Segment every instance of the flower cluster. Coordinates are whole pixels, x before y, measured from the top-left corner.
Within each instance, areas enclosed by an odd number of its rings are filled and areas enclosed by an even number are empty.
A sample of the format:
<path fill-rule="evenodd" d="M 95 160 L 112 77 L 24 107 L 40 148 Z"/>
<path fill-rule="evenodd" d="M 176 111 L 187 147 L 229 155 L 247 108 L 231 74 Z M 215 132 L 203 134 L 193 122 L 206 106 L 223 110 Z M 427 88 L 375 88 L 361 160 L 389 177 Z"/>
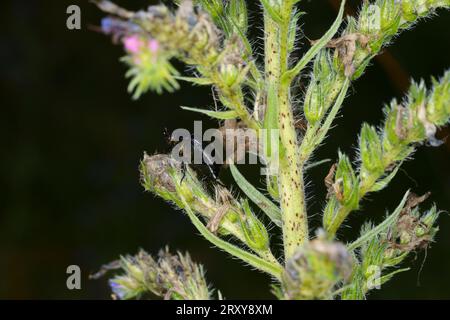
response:
<path fill-rule="evenodd" d="M 283 275 L 283 294 L 285 299 L 328 299 L 332 298 L 337 284 L 347 280 L 351 274 L 353 266 L 353 260 L 346 248 L 344 244 L 337 242 L 331 242 L 319 236 L 318 238 L 297 249 L 293 257 L 287 261 L 285 271 Z"/>
<path fill-rule="evenodd" d="M 385 115 L 386 119 L 380 133 L 374 127 L 364 124 L 361 131 L 359 142 L 359 169 L 357 175 L 346 155 L 339 155 L 338 169 L 330 186 L 330 198 L 325 209 L 323 221 L 324 228 L 333 236 L 341 224 L 350 212 L 358 207 L 359 202 L 367 193 L 380 190 L 386 187 L 396 174 L 399 163 L 407 158 L 415 149 L 414 144 L 427 142 L 431 145 L 439 145 L 439 141 L 434 136 L 437 126 L 447 123 L 450 117 L 450 72 L 448 72 L 438 81 L 433 79 L 433 91 L 428 91 L 423 82 L 411 86 L 408 96 L 403 103 L 399 103 L 395 100 L 385 108 Z M 335 172 L 330 172 L 332 176 Z"/>
<path fill-rule="evenodd" d="M 271 256 L 268 233 L 265 227 L 252 211 L 246 200 L 238 201 L 228 190 L 221 186 L 215 186 L 215 197 L 211 196 L 192 168 L 166 155 L 159 154 L 152 156 L 145 154 L 140 167 L 142 184 L 146 190 L 154 193 L 166 200 L 172 202 L 178 207 L 184 209 L 188 207 L 204 219 L 210 232 L 224 236 L 232 235 L 257 253 L 266 256 Z"/>
<path fill-rule="evenodd" d="M 381 224 L 376 227 L 371 223 L 366 223 L 361 230 L 361 239 L 365 239 L 365 241 L 356 241 L 350 247 L 355 248 L 361 246 L 357 251 L 358 255 L 357 263 L 355 264 L 350 283 L 342 293 L 342 298 L 347 299 L 363 299 L 370 290 L 379 287 L 398 273 L 409 270 L 408 268 L 398 269 L 392 269 L 397 266 L 413 251 L 427 248 L 433 240 L 438 229 L 435 224 L 439 214 L 435 206 L 422 215 L 417 205 L 425 200 L 428 195 L 418 197 L 410 193 L 405 199 L 405 203 L 404 207 L 399 206 L 396 211 Z"/>
<path fill-rule="evenodd" d="M 106 34 L 110 34 L 115 38 L 121 38 L 127 54 L 122 60 L 130 66 L 127 76 L 132 78 L 128 88 L 130 92 L 134 92 L 133 98 L 137 98 L 149 89 L 161 93 L 165 90 L 170 92 L 180 87 L 176 79 L 183 80 L 202 85 L 216 84 L 222 103 L 228 108 L 236 110 L 236 117 L 239 116 L 250 123 L 251 121 L 244 104 L 240 86 L 245 82 L 249 67 L 247 62 L 250 58 L 241 37 L 231 32 L 237 29 L 241 32 L 245 32 L 247 21 L 244 1 L 234 1 L 225 7 L 221 0 L 220 8 L 218 1 L 212 2 L 202 1 L 201 8 L 194 9 L 193 1 L 189 0 L 181 1 L 176 12 L 172 12 L 169 8 L 163 5 L 150 6 L 146 11 L 131 12 L 117 6 L 106 0 L 98 1 L 98 6 L 103 10 L 115 16 L 106 18 L 102 21 L 102 29 Z M 201 76 L 197 78 L 182 77 L 169 61 L 176 58 L 187 64 L 195 66 Z M 225 31 L 219 30 L 211 19 L 221 21 L 221 25 Z M 216 13 L 212 18 L 207 12 L 212 10 Z"/>
<path fill-rule="evenodd" d="M 318 125 L 343 88 L 346 76 L 354 80 L 361 76 L 375 55 L 397 35 L 403 30 L 409 28 L 421 18 L 432 15 L 435 10 L 440 7 L 448 7 L 450 4 L 449 0 L 423 0 L 419 1 L 413 0 L 404 1 L 388 0 L 378 0 L 373 3 L 364 2 L 357 19 L 349 16 L 346 28 L 340 37 L 332 40 L 326 46 L 330 49 L 323 49 L 315 60 L 310 84 L 307 90 L 304 101 L 304 115 L 310 126 Z"/>
<path fill-rule="evenodd" d="M 184 255 L 180 253 L 173 255 L 166 249 L 160 251 L 156 259 L 151 256 L 142 250 L 135 256 L 131 256 L 121 257 L 119 266 L 124 273 L 116 276 L 109 281 L 113 294 L 113 298 L 124 300 L 142 297 L 146 293 L 150 292 L 154 295 L 165 299 L 182 300 L 209 300 L 212 296 L 205 279 L 202 265 L 195 264 L 187 253 Z"/>

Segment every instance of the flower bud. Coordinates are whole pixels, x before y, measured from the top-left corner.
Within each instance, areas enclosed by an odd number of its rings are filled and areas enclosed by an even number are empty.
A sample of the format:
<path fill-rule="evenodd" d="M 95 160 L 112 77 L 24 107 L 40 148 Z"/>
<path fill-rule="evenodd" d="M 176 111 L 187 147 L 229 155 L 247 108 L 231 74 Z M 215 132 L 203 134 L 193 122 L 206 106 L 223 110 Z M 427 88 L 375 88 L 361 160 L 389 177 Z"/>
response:
<path fill-rule="evenodd" d="M 240 217 L 240 222 L 243 233 L 245 238 L 245 242 L 248 247 L 256 251 L 263 251 L 269 249 L 269 238 L 268 233 L 264 225 L 253 213 L 251 209 L 247 200 L 243 200 L 241 205 L 244 212 L 244 217 Z"/>
<path fill-rule="evenodd" d="M 380 18 L 380 25 L 383 32 L 388 36 L 392 36 L 397 33 L 400 26 L 401 17 L 400 13 L 401 9 L 399 5 L 397 4 L 395 0 L 384 0 L 381 6 Z"/>
<path fill-rule="evenodd" d="M 438 0 L 401 0 L 402 18 L 409 22 L 413 21 L 419 17 L 423 16 L 429 13 L 433 6 L 437 6 L 444 5 Z"/>
<path fill-rule="evenodd" d="M 358 202 L 359 183 L 349 159 L 345 154 L 339 153 L 339 160 L 335 176 L 335 182 L 333 186 L 334 192 L 339 202 L 354 209 L 358 207 L 359 200 Z"/>
<path fill-rule="evenodd" d="M 267 190 L 272 198 L 278 201 L 280 199 L 280 195 L 278 181 L 278 176 L 274 175 L 268 175 L 267 174 L 266 179 Z"/>
<path fill-rule="evenodd" d="M 183 180 L 185 180 L 180 185 L 181 194 L 189 204 L 195 198 L 194 191 L 204 191 L 194 172 L 188 168 L 183 169 L 183 164 L 167 155 L 159 154 L 153 156 L 149 156 L 145 153 L 142 161 L 140 165 L 141 179 L 141 183 L 146 191 L 150 191 L 156 194 L 166 200 L 175 202 L 179 207 L 183 208 L 184 206 L 175 186 Z M 189 170 L 189 172 L 183 172 L 183 170 Z"/>
<path fill-rule="evenodd" d="M 321 50 L 315 60 L 312 74 L 310 84 L 306 93 L 304 103 L 304 113 L 305 117 L 311 125 L 322 119 L 334 98 L 329 99 L 329 97 L 334 97 L 333 87 L 336 83 L 336 76 L 335 67 L 331 58 L 327 50 Z"/>
<path fill-rule="evenodd" d="M 313 78 L 310 83 L 309 87 L 305 96 L 304 109 L 303 107 L 305 117 L 310 125 L 314 125 L 317 121 L 321 120 L 325 112 L 324 107 L 324 101 L 323 96 L 321 92 L 321 86 L 317 83 L 315 79 Z"/>
<path fill-rule="evenodd" d="M 429 121 L 439 126 L 446 124 L 450 116 L 450 103 L 447 102 L 450 101 L 450 71 L 447 71 L 440 81 L 433 79 L 433 90 L 430 95 L 428 101 L 426 110 L 427 118 Z"/>
<path fill-rule="evenodd" d="M 314 77 L 319 78 L 317 79 L 325 80 L 334 75 L 334 72 L 331 59 L 329 52 L 330 51 L 324 50 L 320 50 L 314 62 L 313 71 Z"/>
<path fill-rule="evenodd" d="M 332 225 L 340 206 L 338 201 L 335 197 L 331 197 L 328 201 L 324 210 L 323 217 L 323 224 L 324 227 L 327 232 Z"/>
<path fill-rule="evenodd" d="M 235 0 L 229 2 L 226 9 L 226 16 L 230 21 L 231 26 L 235 26 L 240 30 L 234 33 L 242 32 L 240 33 L 245 34 L 247 33 L 248 25 L 248 21 L 246 1 L 244 0 Z"/>
<path fill-rule="evenodd" d="M 438 228 L 434 226 L 439 214 L 439 213 L 434 205 L 428 212 L 421 216 L 418 208 L 417 207 L 413 209 L 407 208 L 403 215 L 398 220 L 396 224 L 393 228 L 390 235 L 389 241 L 392 247 L 397 249 L 399 255 L 403 253 L 407 253 L 414 250 L 427 248 L 430 243 L 432 242 L 434 237 L 438 230 Z"/>
<path fill-rule="evenodd" d="M 361 33 L 368 35 L 372 34 L 376 34 L 380 31 L 381 27 L 381 11 L 379 6 L 374 4 L 364 3 L 360 13 L 358 24 L 358 28 Z"/>
<path fill-rule="evenodd" d="M 380 174 L 384 171 L 383 158 L 383 152 L 381 142 L 375 128 L 365 123 L 362 128 L 360 136 L 360 140 L 359 144 L 360 150 L 360 157 L 362 165 L 362 175 L 369 174 Z"/>
<path fill-rule="evenodd" d="M 282 284 L 284 295 L 286 299 L 324 299 L 331 298 L 332 291 L 340 281 L 345 281 L 350 277 L 353 266 L 353 259 L 343 244 L 338 242 L 332 242 L 318 238 L 298 248 L 292 257 L 287 261 L 285 270 L 282 276 Z"/>
<path fill-rule="evenodd" d="M 396 151 L 402 148 L 408 144 L 407 137 L 407 132 L 408 124 L 405 120 L 405 108 L 397 103 L 394 99 L 391 103 L 391 105 L 385 108 L 386 119 L 385 121 L 383 135 L 383 151 L 390 154 L 393 150 Z M 408 154 L 398 154 L 394 161 L 401 160 Z M 394 155 L 397 152 L 393 152 Z"/>
<path fill-rule="evenodd" d="M 154 260 L 152 257 L 142 250 L 135 256 L 122 257 L 120 263 L 124 273 L 111 279 L 109 283 L 113 292 L 114 297 L 123 300 L 139 297 L 143 294 L 150 293 L 168 299 L 203 300 L 210 299 L 208 287 L 205 280 L 202 266 L 193 263 L 188 253 L 184 254 L 171 255 L 167 248 L 159 252 L 158 259 Z"/>
<path fill-rule="evenodd" d="M 232 64 L 224 64 L 219 67 L 219 69 L 221 80 L 221 81 L 224 85 L 225 86 L 229 88 L 233 87 L 238 79 L 240 74 L 240 69 L 236 66 Z"/>

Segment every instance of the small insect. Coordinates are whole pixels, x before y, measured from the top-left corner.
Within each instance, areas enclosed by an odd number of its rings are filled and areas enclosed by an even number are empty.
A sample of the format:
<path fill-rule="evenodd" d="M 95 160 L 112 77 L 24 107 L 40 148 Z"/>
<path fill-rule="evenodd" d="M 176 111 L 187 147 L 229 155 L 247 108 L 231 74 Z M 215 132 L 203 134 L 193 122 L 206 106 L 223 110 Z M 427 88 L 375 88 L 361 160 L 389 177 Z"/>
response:
<path fill-rule="evenodd" d="M 183 181 L 185 177 L 188 166 L 201 176 L 208 178 L 222 185 L 222 183 L 219 178 L 220 172 L 223 165 L 215 162 L 211 155 L 205 152 L 202 142 L 198 140 L 192 135 L 190 139 L 191 154 L 192 155 L 196 152 L 200 152 L 202 155 L 202 164 L 195 164 L 192 158 L 188 161 L 182 161 L 182 165 L 183 175 L 181 181 Z M 164 129 L 164 134 L 169 145 L 172 146 L 177 142 L 169 133 L 167 129 Z M 181 153 L 183 152 L 183 149 L 180 149 Z M 183 157 L 183 154 L 180 154 L 180 157 Z"/>

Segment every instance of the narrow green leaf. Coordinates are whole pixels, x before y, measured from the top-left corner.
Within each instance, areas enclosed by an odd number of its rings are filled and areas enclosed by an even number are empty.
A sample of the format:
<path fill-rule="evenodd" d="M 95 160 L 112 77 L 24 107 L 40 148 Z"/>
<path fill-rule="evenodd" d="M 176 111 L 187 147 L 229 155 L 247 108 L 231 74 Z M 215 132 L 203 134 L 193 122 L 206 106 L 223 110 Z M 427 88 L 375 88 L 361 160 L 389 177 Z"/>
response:
<path fill-rule="evenodd" d="M 190 77 L 178 76 L 173 77 L 176 78 L 178 80 L 189 82 L 199 85 L 212 85 L 214 82 L 210 79 L 198 77 Z"/>
<path fill-rule="evenodd" d="M 184 110 L 186 110 L 201 113 L 210 116 L 210 117 L 222 120 L 233 119 L 237 118 L 238 116 L 237 112 L 235 110 L 223 111 L 217 111 L 207 110 L 182 106 L 180 107 Z"/>
<path fill-rule="evenodd" d="M 283 81 L 292 81 L 293 78 L 300 73 L 307 64 L 318 54 L 321 49 L 325 47 L 328 43 L 334 36 L 338 30 L 342 22 L 344 13 L 345 4 L 346 0 L 342 0 L 340 8 L 338 15 L 336 19 L 330 28 L 321 39 L 318 40 L 308 51 L 301 59 L 296 65 L 295 67 L 288 71 L 283 75 Z"/>
<path fill-rule="evenodd" d="M 236 30 L 246 49 L 248 55 L 251 56 L 252 56 L 253 52 L 251 45 L 245 34 L 238 25 L 234 19 L 230 18 L 230 21 Z"/>
<path fill-rule="evenodd" d="M 282 23 L 283 21 L 281 16 L 280 13 L 276 11 L 274 7 L 270 4 L 268 0 L 260 0 L 264 8 L 272 19 L 276 22 L 278 23 Z"/>
<path fill-rule="evenodd" d="M 390 174 L 383 178 L 377 181 L 373 186 L 370 191 L 372 192 L 376 192 L 381 190 L 385 188 L 392 180 L 396 175 L 401 165 L 401 163 L 399 163 L 396 167 Z"/>
<path fill-rule="evenodd" d="M 309 165 L 305 165 L 304 170 L 306 171 L 313 168 L 325 163 L 329 162 L 332 160 L 330 159 L 326 159 L 322 160 L 308 164 Z"/>
<path fill-rule="evenodd" d="M 388 281 L 395 275 L 402 272 L 408 271 L 411 269 L 409 268 L 403 268 L 394 271 L 388 274 L 381 277 L 380 278 L 380 285 L 382 285 Z"/>
<path fill-rule="evenodd" d="M 348 246 L 348 250 L 352 251 L 369 241 L 374 237 L 380 233 L 386 230 L 396 221 L 404 206 L 408 198 L 409 192 L 408 190 L 404 196 L 401 202 L 392 214 L 389 216 L 381 223 L 364 234 L 359 238 L 350 244 Z"/>
<path fill-rule="evenodd" d="M 300 17 L 306 13 L 304 12 L 299 11 L 294 13 L 292 18 L 290 22 L 289 28 L 288 43 L 288 49 L 290 53 L 295 47 L 297 25 Z"/>
<path fill-rule="evenodd" d="M 250 200 L 256 204 L 277 226 L 281 227 L 281 212 L 279 208 L 259 191 L 250 183 L 246 180 L 244 176 L 242 175 L 234 164 L 231 164 L 230 167 L 233 177 L 240 188 L 247 196 Z"/>

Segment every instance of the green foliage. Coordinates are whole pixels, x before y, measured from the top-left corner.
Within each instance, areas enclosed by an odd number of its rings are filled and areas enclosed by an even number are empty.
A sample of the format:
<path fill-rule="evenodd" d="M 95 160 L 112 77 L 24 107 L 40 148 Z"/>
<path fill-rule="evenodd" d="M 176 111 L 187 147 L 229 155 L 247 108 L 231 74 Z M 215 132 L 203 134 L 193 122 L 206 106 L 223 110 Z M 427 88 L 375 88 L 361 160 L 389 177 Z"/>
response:
<path fill-rule="evenodd" d="M 413 83 L 402 103 L 394 100 L 384 108 L 384 122 L 377 127 L 364 123 L 359 134 L 357 156 L 353 164 L 350 157 L 340 152 L 326 179 L 328 191 L 322 217 L 323 225 L 313 240 L 309 234 L 304 171 L 313 166 L 310 162 L 312 155 L 325 140 L 336 116 L 340 112 L 352 82 L 362 76 L 374 57 L 401 32 L 411 27 L 421 19 L 433 15 L 438 8 L 450 8 L 450 0 L 384 0 L 364 1 L 356 17 L 347 17 L 343 28 L 345 0 L 341 4 L 336 20 L 319 40 L 312 42 L 305 55 L 295 62 L 292 53 L 301 32 L 299 26 L 302 15 L 300 0 L 260 0 L 264 16 L 264 66 L 259 65 L 248 37 L 249 22 L 246 1 L 192 0 L 177 1 L 177 7 L 173 11 L 164 5 L 151 6 L 146 10 L 130 12 L 105 0 L 98 0 L 97 5 L 111 16 L 102 27 L 104 31 L 123 43 L 127 55 L 122 59 L 130 68 L 127 75 L 132 78 L 128 88 L 135 99 L 148 90 L 159 92 L 177 90 L 179 81 L 212 86 L 218 94 L 220 106 L 214 110 L 182 107 L 219 120 L 231 121 L 246 129 L 267 130 L 268 138 L 275 129 L 279 134 L 280 150 L 264 149 L 266 163 L 273 165 L 279 156 L 279 167 L 266 180 L 267 196 L 241 174 L 234 164 L 230 164 L 231 173 L 245 197 L 234 196 L 225 186 L 216 183 L 210 191 L 191 167 L 166 155 L 144 156 L 140 167 L 142 184 L 145 189 L 173 204 L 184 211 L 200 234 L 215 246 L 274 279 L 274 294 L 281 299 L 364 299 L 370 290 L 390 280 L 395 274 L 408 270 L 399 266 L 411 252 L 428 248 L 438 229 L 435 224 L 440 212 L 434 206 L 424 213 L 418 206 L 427 196 L 417 197 L 408 191 L 396 209 L 376 226 L 369 222 L 364 224 L 359 238 L 346 244 L 336 239 L 336 234 L 351 212 L 359 209 L 366 194 L 387 188 L 404 161 L 408 160 L 420 143 L 438 147 L 441 143 L 435 136 L 437 128 L 448 124 L 450 117 L 450 70 L 438 80 L 433 78 L 428 89 L 424 81 Z M 165 251 L 157 261 L 142 252 L 136 257 L 122 258 L 120 265 L 125 272 L 111 280 L 111 286 L 117 298 L 125 299 L 137 297 L 149 292 L 170 299 L 212 298 L 203 278 L 203 269 L 193 263 L 187 255 L 171 256 Z M 292 98 L 291 91 L 295 80 L 311 64 L 310 81 L 300 102 Z M 272 254 L 270 239 L 279 229 L 265 227 L 262 213 L 281 229 L 284 253 L 278 258 Z M 191 67 L 192 74 L 185 76 L 170 63 L 174 58 Z M 304 122 L 305 132 L 299 133 L 297 124 Z M 156 280 L 155 275 L 162 273 L 161 279 Z"/>

